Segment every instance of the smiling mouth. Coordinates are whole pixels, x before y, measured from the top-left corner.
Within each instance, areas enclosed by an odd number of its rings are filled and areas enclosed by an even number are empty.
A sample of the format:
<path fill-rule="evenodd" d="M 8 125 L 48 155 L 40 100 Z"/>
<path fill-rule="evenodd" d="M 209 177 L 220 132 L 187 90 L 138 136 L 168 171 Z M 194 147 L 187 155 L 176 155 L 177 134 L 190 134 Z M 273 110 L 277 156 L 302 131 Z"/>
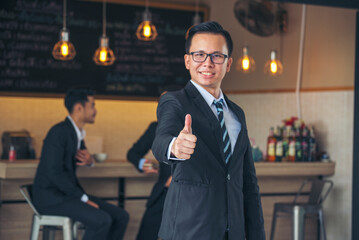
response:
<path fill-rule="evenodd" d="M 215 73 L 207 72 L 200 72 L 200 74 L 207 75 L 208 76 L 215 75 Z"/>

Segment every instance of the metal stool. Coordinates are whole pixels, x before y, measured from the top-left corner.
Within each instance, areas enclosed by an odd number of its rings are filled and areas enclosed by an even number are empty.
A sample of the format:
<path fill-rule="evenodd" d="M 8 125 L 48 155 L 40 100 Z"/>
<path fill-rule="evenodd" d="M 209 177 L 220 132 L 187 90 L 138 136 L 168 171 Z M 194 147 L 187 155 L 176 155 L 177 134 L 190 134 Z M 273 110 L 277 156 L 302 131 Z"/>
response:
<path fill-rule="evenodd" d="M 32 203 L 32 184 L 28 184 L 20 186 L 20 191 L 31 208 L 34 212 L 33 216 L 32 225 L 30 236 L 30 240 L 37 240 L 41 226 L 44 226 L 43 234 L 45 239 L 54 239 L 54 231 L 48 226 L 57 226 L 62 227 L 63 233 L 63 240 L 70 240 L 77 239 L 77 235 L 73 235 L 72 227 L 79 226 L 76 222 L 73 226 L 72 221 L 69 217 L 60 216 L 46 215 L 41 215 L 36 209 Z M 74 233 L 78 233 L 75 230 Z"/>
<path fill-rule="evenodd" d="M 316 214 L 319 219 L 321 236 L 326 240 L 326 235 L 324 221 L 323 217 L 322 204 L 328 195 L 331 190 L 333 186 L 333 182 L 329 180 L 309 179 L 304 181 L 292 203 L 275 203 L 274 208 L 272 223 L 270 240 L 274 240 L 274 235 L 276 223 L 276 218 L 278 217 L 278 213 L 284 213 L 287 215 L 292 215 L 293 219 L 293 240 L 304 240 L 305 227 L 305 214 Z M 304 203 L 298 203 L 297 199 L 301 194 L 304 186 L 310 182 L 312 183 L 308 201 Z M 329 187 L 324 187 L 327 185 Z"/>

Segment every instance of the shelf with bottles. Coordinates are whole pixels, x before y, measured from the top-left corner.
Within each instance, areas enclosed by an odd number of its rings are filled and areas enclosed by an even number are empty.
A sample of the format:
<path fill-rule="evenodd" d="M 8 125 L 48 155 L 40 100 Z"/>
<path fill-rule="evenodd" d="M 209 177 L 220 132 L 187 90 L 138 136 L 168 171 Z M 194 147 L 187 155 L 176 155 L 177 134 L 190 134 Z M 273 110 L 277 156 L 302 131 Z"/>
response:
<path fill-rule="evenodd" d="M 267 142 L 267 147 L 266 162 L 311 162 L 316 161 L 316 153 L 317 151 L 315 135 L 313 126 L 309 126 L 305 124 L 303 120 L 297 118 L 297 117 L 293 117 L 288 119 L 283 120 L 283 124 L 275 128 L 271 126 Z"/>

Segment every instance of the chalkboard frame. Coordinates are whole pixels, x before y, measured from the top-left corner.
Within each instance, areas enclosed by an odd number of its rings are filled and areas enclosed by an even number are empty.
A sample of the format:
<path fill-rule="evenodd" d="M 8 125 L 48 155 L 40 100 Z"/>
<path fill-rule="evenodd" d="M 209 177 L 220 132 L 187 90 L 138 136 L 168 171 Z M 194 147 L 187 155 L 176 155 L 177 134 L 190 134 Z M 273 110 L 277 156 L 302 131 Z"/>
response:
<path fill-rule="evenodd" d="M 26 97 L 49 98 L 63 98 L 66 93 L 50 93 L 34 91 L 4 91 L 0 90 L 0 96 L 17 97 Z M 196 6 L 190 4 L 170 3 L 163 2 L 149 1 L 149 7 L 151 12 L 151 7 L 174 10 L 183 11 L 196 11 Z M 96 97 L 98 99 L 123 100 L 153 101 L 157 100 L 158 97 L 149 96 L 131 95 L 123 95 L 101 94 L 97 94 Z M 145 1 L 129 0 L 107 0 L 106 3 L 127 5 L 145 7 Z M 207 21 L 209 14 L 209 7 L 202 5 L 198 5 L 198 11 L 203 17 L 202 21 Z M 81 2 L 93 2 L 102 3 L 102 0 L 74 0 Z"/>

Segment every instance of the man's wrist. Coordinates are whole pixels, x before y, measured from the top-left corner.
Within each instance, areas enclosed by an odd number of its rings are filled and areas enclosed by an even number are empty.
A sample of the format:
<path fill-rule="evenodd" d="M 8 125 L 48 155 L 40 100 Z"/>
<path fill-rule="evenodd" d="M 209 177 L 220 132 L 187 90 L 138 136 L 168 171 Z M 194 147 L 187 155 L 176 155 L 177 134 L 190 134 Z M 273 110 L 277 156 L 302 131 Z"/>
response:
<path fill-rule="evenodd" d="M 87 195 L 85 194 L 83 194 L 81 198 L 81 201 L 86 203 L 89 199 Z"/>
<path fill-rule="evenodd" d="M 174 137 L 170 143 L 168 148 L 167 157 L 168 160 L 174 160 L 183 161 L 187 159 L 180 159 L 178 158 L 173 154 L 171 150 L 172 150 L 172 146 L 174 143 L 174 142 L 177 138 L 178 137 Z"/>
<path fill-rule="evenodd" d="M 167 155 L 167 159 L 169 159 L 175 157 L 172 153 L 172 147 L 174 143 L 174 141 L 178 138 L 174 137 L 171 141 L 168 148 Z"/>
<path fill-rule="evenodd" d="M 146 160 L 147 159 L 144 158 L 140 159 L 138 167 L 140 170 L 143 170 L 143 166 Z"/>

